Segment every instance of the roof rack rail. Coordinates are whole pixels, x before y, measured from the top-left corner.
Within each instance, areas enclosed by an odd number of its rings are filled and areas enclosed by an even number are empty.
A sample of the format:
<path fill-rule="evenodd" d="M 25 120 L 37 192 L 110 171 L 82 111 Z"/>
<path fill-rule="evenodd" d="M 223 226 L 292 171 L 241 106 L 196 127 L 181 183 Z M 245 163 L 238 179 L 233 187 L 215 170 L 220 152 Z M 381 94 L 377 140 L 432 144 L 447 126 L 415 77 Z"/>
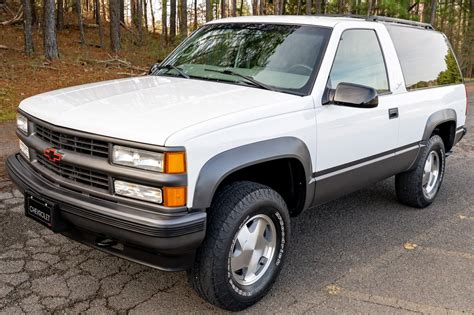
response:
<path fill-rule="evenodd" d="M 376 21 L 393 23 L 412 26 L 424 28 L 425 29 L 434 30 L 434 28 L 431 24 L 414 21 L 396 18 L 387 17 L 381 16 L 367 16 L 365 19 L 368 21 Z"/>
<path fill-rule="evenodd" d="M 434 28 L 431 24 L 414 21 L 397 18 L 394 18 L 382 16 L 368 16 L 364 15 L 342 14 L 325 14 L 323 15 L 316 15 L 322 17 L 326 16 L 327 17 L 338 17 L 353 18 L 362 19 L 368 21 L 381 22 L 385 22 L 404 25 L 416 27 L 419 27 L 430 30 L 434 30 Z"/>

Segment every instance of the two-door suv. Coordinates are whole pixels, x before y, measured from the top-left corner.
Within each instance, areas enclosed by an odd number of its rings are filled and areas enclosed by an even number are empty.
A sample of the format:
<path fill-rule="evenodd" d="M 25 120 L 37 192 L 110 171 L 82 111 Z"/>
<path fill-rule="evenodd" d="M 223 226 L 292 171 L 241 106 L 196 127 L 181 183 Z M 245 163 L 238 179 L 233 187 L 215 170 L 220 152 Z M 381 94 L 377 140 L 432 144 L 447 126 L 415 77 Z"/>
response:
<path fill-rule="evenodd" d="M 445 172 L 445 157 L 466 132 L 467 96 L 457 61 L 445 36 L 426 24 L 378 17 L 365 18 L 298 16 L 233 17 L 208 23 L 190 36 L 159 65 L 151 66 L 150 75 L 91 84 L 49 92 L 26 99 L 19 106 L 17 121 L 21 152 L 7 159 L 8 174 L 25 194 L 25 214 L 57 232 L 106 252 L 166 271 L 187 270 L 190 283 L 204 299 L 227 310 L 241 310 L 255 303 L 267 293 L 280 272 L 290 244 L 290 218 L 305 210 L 394 175 L 398 199 L 406 205 L 423 208 L 431 204 L 439 191 Z"/>

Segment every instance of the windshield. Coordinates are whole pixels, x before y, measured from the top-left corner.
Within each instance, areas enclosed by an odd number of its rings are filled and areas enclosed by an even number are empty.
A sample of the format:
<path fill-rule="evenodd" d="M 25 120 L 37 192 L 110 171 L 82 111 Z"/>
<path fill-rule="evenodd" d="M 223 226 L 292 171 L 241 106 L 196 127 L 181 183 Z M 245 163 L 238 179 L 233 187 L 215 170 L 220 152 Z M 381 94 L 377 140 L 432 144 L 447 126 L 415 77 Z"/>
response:
<path fill-rule="evenodd" d="M 310 91 L 318 70 L 331 30 L 327 28 L 312 26 L 264 24 L 212 24 L 203 27 L 189 38 L 161 64 L 164 66 L 171 65 L 180 69 L 162 68 L 154 74 L 179 76 L 178 69 L 193 78 L 233 83 L 268 89 L 300 95 L 307 95 Z"/>

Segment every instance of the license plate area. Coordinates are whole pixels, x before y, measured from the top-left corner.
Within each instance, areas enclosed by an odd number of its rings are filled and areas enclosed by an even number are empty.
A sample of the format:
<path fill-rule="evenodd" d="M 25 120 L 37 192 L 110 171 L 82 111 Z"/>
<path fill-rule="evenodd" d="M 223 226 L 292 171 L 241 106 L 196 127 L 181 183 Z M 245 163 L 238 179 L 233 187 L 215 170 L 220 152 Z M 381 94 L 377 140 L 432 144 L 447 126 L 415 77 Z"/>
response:
<path fill-rule="evenodd" d="M 65 230 L 66 224 L 61 218 L 59 208 L 56 204 L 43 198 L 33 195 L 29 193 L 25 193 L 25 215 L 29 217 L 51 229 L 55 232 L 59 232 Z"/>

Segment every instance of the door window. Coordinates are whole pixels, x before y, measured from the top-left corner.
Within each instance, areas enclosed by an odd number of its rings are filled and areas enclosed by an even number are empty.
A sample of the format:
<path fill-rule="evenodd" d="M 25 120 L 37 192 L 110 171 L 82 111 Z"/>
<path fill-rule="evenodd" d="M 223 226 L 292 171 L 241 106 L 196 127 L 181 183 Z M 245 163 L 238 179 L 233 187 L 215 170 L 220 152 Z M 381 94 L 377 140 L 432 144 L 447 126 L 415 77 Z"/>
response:
<path fill-rule="evenodd" d="M 328 88 L 335 89 L 340 82 L 357 84 L 371 87 L 375 89 L 380 93 L 389 92 L 389 87 L 386 69 L 382 51 L 378 39 L 374 30 L 362 30 L 356 29 L 346 31 L 342 34 L 328 81 Z"/>

